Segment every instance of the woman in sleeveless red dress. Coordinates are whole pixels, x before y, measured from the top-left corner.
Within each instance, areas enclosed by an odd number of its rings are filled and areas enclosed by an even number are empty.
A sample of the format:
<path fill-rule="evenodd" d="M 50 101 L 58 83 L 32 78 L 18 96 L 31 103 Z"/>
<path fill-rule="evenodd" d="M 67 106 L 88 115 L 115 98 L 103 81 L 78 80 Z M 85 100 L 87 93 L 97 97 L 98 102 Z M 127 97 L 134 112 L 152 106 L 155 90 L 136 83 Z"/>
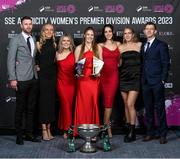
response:
<path fill-rule="evenodd" d="M 93 73 L 93 58 L 94 56 L 100 59 L 102 59 L 101 50 L 102 52 L 101 47 L 96 44 L 94 40 L 94 29 L 91 27 L 89 27 L 85 29 L 84 33 L 84 37 L 83 41 L 81 45 L 77 46 L 75 53 L 76 62 L 84 58 L 86 59 L 82 73 L 82 77 L 81 74 L 77 79 L 77 92 L 75 108 L 74 121 L 75 129 L 75 133 L 73 134 L 77 135 L 76 127 L 80 124 L 95 124 L 99 125 L 99 109 L 98 105 L 99 93 L 99 77 L 97 74 L 96 76 L 92 75 Z"/>
<path fill-rule="evenodd" d="M 74 74 L 75 64 L 75 59 L 73 51 L 74 44 L 72 39 L 70 35 L 68 34 L 64 34 L 66 35 L 61 36 L 59 43 L 59 49 L 57 53 L 56 52 L 57 68 L 57 89 L 60 105 L 59 117 L 58 126 L 59 129 L 64 130 L 64 138 L 67 138 L 67 131 L 70 126 L 72 123 L 72 119 L 74 107 L 75 99 L 75 78 Z"/>
<path fill-rule="evenodd" d="M 108 132 L 110 139 L 112 136 L 110 125 L 110 117 L 112 112 L 112 108 L 119 83 L 119 77 L 118 68 L 120 56 L 119 48 L 120 42 L 114 41 L 113 38 L 113 26 L 109 24 L 104 26 L 102 31 L 102 35 L 104 42 L 99 44 L 103 47 L 102 48 L 103 52 L 102 53 L 104 64 L 104 66 L 101 72 L 101 78 L 100 76 L 101 84 L 101 91 L 103 99 L 104 111 L 104 123 L 108 124 L 109 127 Z"/>

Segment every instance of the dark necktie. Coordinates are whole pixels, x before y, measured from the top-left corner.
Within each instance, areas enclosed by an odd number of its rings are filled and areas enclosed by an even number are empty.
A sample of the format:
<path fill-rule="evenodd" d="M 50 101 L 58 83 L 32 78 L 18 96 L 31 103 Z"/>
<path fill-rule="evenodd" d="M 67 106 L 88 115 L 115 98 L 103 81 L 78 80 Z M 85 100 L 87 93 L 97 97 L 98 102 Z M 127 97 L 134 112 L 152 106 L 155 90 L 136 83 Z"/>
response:
<path fill-rule="evenodd" d="M 31 53 L 31 46 L 30 41 L 30 37 L 28 37 L 27 40 L 27 44 L 30 51 Z"/>
<path fill-rule="evenodd" d="M 150 42 L 147 42 L 147 46 L 145 52 L 147 52 L 149 50 L 150 46 Z"/>

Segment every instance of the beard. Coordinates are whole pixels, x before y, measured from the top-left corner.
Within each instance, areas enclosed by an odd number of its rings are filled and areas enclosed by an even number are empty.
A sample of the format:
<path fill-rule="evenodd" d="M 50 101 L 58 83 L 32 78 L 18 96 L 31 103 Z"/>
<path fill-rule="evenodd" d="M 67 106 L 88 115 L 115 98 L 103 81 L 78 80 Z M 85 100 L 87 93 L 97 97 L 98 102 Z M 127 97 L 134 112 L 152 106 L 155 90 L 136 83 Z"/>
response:
<path fill-rule="evenodd" d="M 32 29 L 30 28 L 25 28 L 27 29 L 23 28 L 23 32 L 25 32 L 27 34 L 31 34 Z"/>

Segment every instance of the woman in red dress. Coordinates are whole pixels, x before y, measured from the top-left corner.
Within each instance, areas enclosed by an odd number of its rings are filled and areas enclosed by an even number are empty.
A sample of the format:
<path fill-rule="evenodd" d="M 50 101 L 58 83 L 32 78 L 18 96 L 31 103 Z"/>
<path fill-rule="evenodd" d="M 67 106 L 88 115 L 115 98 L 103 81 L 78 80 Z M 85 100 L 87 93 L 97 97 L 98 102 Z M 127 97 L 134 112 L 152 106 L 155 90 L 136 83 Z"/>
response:
<path fill-rule="evenodd" d="M 119 48 L 120 42 L 114 41 L 113 38 L 113 26 L 109 24 L 108 24 L 103 27 L 102 34 L 104 42 L 99 44 L 102 46 L 102 54 L 104 62 L 104 66 L 101 73 L 101 79 L 100 77 L 101 83 L 101 90 L 103 99 L 104 111 L 104 123 L 108 125 L 109 126 L 108 130 L 108 134 L 111 139 L 112 135 L 110 124 L 110 118 L 111 116 L 113 103 L 116 95 L 119 82 L 119 78 L 118 67 L 120 56 Z"/>
<path fill-rule="evenodd" d="M 75 99 L 75 78 L 74 74 L 75 64 L 75 59 L 73 51 L 74 43 L 70 35 L 68 34 L 62 35 L 59 41 L 59 48 L 56 54 L 57 66 L 57 89 L 60 105 L 59 119 L 58 124 L 58 128 L 62 130 L 64 130 L 64 138 L 67 138 L 67 131 L 69 127 L 72 123 L 73 108 Z"/>
<path fill-rule="evenodd" d="M 77 62 L 82 59 L 85 58 L 84 69 L 83 67 L 82 75 L 78 76 L 77 83 L 77 91 L 76 102 L 75 107 L 74 122 L 75 127 L 79 125 L 80 124 L 95 124 L 99 125 L 99 113 L 98 109 L 99 109 L 98 105 L 99 95 L 99 75 L 93 75 L 93 57 L 97 58 L 102 59 L 102 51 L 100 46 L 95 43 L 94 33 L 94 29 L 91 27 L 87 27 L 84 32 L 84 38 L 82 44 L 78 46 L 77 47 L 75 51 L 75 61 Z M 75 130 L 75 135 L 77 135 L 76 128 Z"/>

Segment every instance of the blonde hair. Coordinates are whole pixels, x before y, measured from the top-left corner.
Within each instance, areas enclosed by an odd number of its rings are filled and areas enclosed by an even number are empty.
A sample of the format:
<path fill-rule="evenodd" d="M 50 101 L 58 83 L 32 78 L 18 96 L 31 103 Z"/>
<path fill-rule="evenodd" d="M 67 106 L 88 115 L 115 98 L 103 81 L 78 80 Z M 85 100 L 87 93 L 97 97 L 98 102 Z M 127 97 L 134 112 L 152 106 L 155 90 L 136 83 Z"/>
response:
<path fill-rule="evenodd" d="M 53 41 L 53 45 L 55 49 L 57 45 L 56 46 L 55 37 L 55 29 L 53 25 L 48 23 L 47 23 L 43 25 L 40 33 L 39 45 L 37 45 L 37 48 L 40 53 L 41 51 L 42 46 L 46 43 L 45 30 L 46 26 L 50 25 L 51 26 L 53 27 L 53 36 L 52 37 Z"/>
<path fill-rule="evenodd" d="M 69 50 L 72 52 L 73 51 L 75 46 L 74 43 L 74 42 L 71 35 L 66 33 L 67 34 L 64 34 L 60 37 L 58 45 L 58 53 L 62 53 L 63 51 L 62 42 L 65 37 L 68 37 L 70 41 L 70 45 Z"/>
<path fill-rule="evenodd" d="M 92 44 L 92 50 L 94 54 L 95 57 L 99 58 L 98 47 L 97 42 L 96 44 L 95 39 L 94 37 Z M 82 58 L 85 48 L 85 38 L 84 36 L 83 41 L 81 47 L 80 54 L 79 58 Z M 95 36 L 95 32 L 93 28 L 92 27 L 88 27 L 84 30 L 84 34 L 85 36 L 86 32 L 90 30 L 93 31 L 94 36 Z"/>
<path fill-rule="evenodd" d="M 139 41 L 135 33 L 134 29 L 128 26 L 129 27 L 125 27 L 123 31 L 123 34 L 127 28 L 128 29 L 132 32 L 133 36 L 134 35 L 132 39 L 132 42 L 138 42 Z M 123 37 L 123 43 L 127 43 L 128 42 L 124 39 L 124 35 Z"/>

